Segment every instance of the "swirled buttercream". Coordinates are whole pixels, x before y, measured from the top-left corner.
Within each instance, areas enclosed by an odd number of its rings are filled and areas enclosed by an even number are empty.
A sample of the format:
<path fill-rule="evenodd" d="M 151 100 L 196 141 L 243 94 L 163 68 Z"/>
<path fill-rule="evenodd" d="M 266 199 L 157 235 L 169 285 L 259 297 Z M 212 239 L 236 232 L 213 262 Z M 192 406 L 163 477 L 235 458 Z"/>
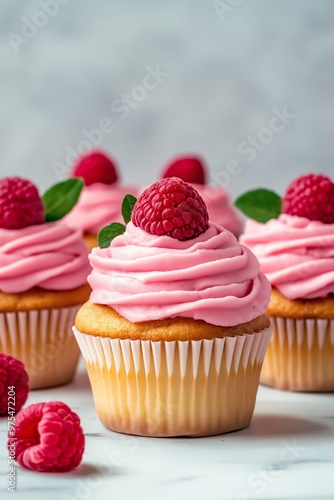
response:
<path fill-rule="evenodd" d="M 205 321 L 214 325 L 232 326 L 249 321 L 264 313 L 269 302 L 270 285 L 264 275 L 259 272 L 259 263 L 250 250 L 239 244 L 234 235 L 211 222 L 206 232 L 192 240 L 180 241 L 167 236 L 157 236 L 148 234 L 130 222 L 124 234 L 116 237 L 106 249 L 94 248 L 89 257 L 93 268 L 88 280 L 92 288 L 91 302 L 110 306 L 131 322 L 140 322 L 181 316 Z"/>
<path fill-rule="evenodd" d="M 215 187 L 197 184 L 193 184 L 193 185 L 205 202 L 207 206 L 210 220 L 219 225 L 227 229 L 238 237 L 242 231 L 243 223 L 240 215 L 237 210 L 232 204 L 229 198 L 228 192 L 223 188 L 215 186 Z"/>
<path fill-rule="evenodd" d="M 259 259 L 262 273 L 265 273 L 271 284 L 279 290 L 281 294 L 290 299 L 303 299 L 322 298 L 334 293 L 334 224 L 326 224 L 300 217 L 283 214 L 277 219 L 272 219 L 264 224 L 250 220 L 246 221 L 245 233 L 240 239 L 242 243 L 249 247 Z"/>
<path fill-rule="evenodd" d="M 78 229 L 71 228 L 61 222 L 55 222 L 36 225 L 17 230 L 0 229 L 0 291 L 7 293 L 19 293 L 27 291 L 34 287 L 38 287 L 48 290 L 70 290 L 85 284 L 91 268 L 87 257 L 88 252 L 82 238 L 82 232 Z"/>
<path fill-rule="evenodd" d="M 74 208 L 64 220 L 69 225 L 80 228 L 86 233 L 93 234 L 97 234 L 101 228 L 114 222 L 124 222 L 121 212 L 121 208 L 123 199 L 126 194 L 138 195 L 138 188 L 131 186 L 123 186 L 117 183 L 110 185 L 99 183 L 95 183 L 89 186 L 85 186 L 82 192 L 79 200 L 77 204 Z"/>

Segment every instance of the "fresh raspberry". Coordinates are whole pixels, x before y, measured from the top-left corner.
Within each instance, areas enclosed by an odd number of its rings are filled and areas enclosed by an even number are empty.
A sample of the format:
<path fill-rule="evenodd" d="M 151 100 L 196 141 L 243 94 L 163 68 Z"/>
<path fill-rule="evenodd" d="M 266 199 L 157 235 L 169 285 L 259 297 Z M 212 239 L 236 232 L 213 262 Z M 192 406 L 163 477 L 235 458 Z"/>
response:
<path fill-rule="evenodd" d="M 19 360 L 7 354 L 0 353 L 0 415 L 7 415 L 8 411 L 16 414 L 27 400 L 29 390 L 28 377 L 24 364 Z"/>
<path fill-rule="evenodd" d="M 0 227 L 6 229 L 20 229 L 29 226 L 43 223 L 45 219 L 43 202 L 40 197 L 36 186 L 28 180 L 16 177 L 0 179 Z"/>
<path fill-rule="evenodd" d="M 305 217 L 311 220 L 316 220 L 325 223 L 334 223 L 334 183 L 327 177 L 323 175 L 309 174 L 298 178 L 289 185 L 283 199 L 283 213 Z"/>
<path fill-rule="evenodd" d="M 152 185 L 143 192 L 138 199 L 133 210 L 131 219 L 134 225 L 141 228 L 148 233 L 156 235 L 166 235 L 182 241 L 194 238 L 203 233 L 207 230 L 209 218 L 207 208 L 204 201 L 195 189 L 191 185 L 176 177 L 164 179 Z"/>
<path fill-rule="evenodd" d="M 172 162 L 169 166 L 167 166 L 162 175 L 162 178 L 167 178 L 175 176 L 180 178 L 186 182 L 190 183 L 201 184 L 206 184 L 206 171 L 203 163 L 201 159 L 197 157 L 193 156 L 185 157 L 187 156 L 178 158 Z"/>
<path fill-rule="evenodd" d="M 78 415 L 72 411 L 66 404 L 58 401 L 53 402 L 32 404 L 18 414 L 16 419 L 14 436 L 9 433 L 7 446 L 10 452 L 14 447 L 16 461 L 23 467 L 41 472 L 67 472 L 77 467 L 81 463 L 85 445 L 85 439 Z"/>
<path fill-rule="evenodd" d="M 83 178 L 87 186 L 96 183 L 101 183 L 109 185 L 115 183 L 118 178 L 115 164 L 103 153 L 98 151 L 94 151 L 81 157 L 78 161 L 73 170 L 73 176 Z"/>

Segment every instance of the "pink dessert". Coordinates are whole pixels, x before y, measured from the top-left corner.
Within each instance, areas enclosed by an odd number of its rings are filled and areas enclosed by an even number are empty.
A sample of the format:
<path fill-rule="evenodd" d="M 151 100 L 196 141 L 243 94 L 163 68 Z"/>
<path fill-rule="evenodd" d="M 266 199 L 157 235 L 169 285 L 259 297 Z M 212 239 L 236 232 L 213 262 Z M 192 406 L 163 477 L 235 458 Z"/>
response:
<path fill-rule="evenodd" d="M 139 188 L 133 185 L 126 186 L 121 184 L 118 179 L 117 169 L 114 162 L 102 152 L 93 151 L 79 159 L 78 163 L 74 166 L 73 173 L 73 177 L 81 177 L 85 182 L 85 186 L 81 194 L 79 201 L 76 206 L 66 218 L 66 222 L 71 226 L 79 228 L 83 230 L 86 242 L 90 249 L 97 245 L 97 241 L 96 236 L 101 228 L 113 222 L 123 222 L 121 210 L 122 200 L 126 194 L 131 194 L 136 197 L 139 192 Z"/>
<path fill-rule="evenodd" d="M 232 233 L 209 220 L 206 204 L 194 187 L 178 177 L 162 179 L 143 192 L 136 203 L 129 223 L 123 228 L 124 232 L 113 239 L 108 248 L 95 248 L 90 256 L 93 271 L 88 278 L 93 290 L 90 300 L 94 303 L 107 305 L 114 308 L 121 316 L 134 323 L 168 318 L 185 317 L 205 321 L 213 325 L 232 326 L 250 321 L 266 311 L 270 289 L 268 281 L 259 270 L 259 262 L 250 250 L 240 244 Z"/>
<path fill-rule="evenodd" d="M 334 293 L 334 224 L 325 224 L 319 221 L 312 221 L 307 218 L 282 214 L 276 219 L 272 219 L 265 224 L 249 220 L 245 224 L 245 234 L 239 239 L 256 254 L 261 264 L 261 271 L 266 274 L 271 284 L 275 287 L 286 297 L 293 300 L 300 298 L 307 299 L 327 297 L 330 293 Z"/>
<path fill-rule="evenodd" d="M 120 315 L 132 322 L 147 321 L 180 316 L 196 319 L 201 319 L 211 324 L 229 326 L 247 322 L 265 311 L 270 293 L 270 286 L 266 278 L 259 271 L 259 263 L 253 254 L 239 243 L 232 233 L 211 222 L 205 232 L 194 239 L 183 241 L 169 236 L 150 234 L 129 222 L 124 233 L 113 240 L 109 248 L 94 248 L 89 258 L 94 269 L 88 279 L 93 290 L 90 300 L 96 304 L 104 304 L 114 308 Z M 153 228 L 159 232 L 159 226 L 153 222 Z M 144 219 L 141 215 L 139 221 Z"/>
<path fill-rule="evenodd" d="M 174 159 L 165 169 L 162 174 L 162 178 L 176 176 L 193 185 L 205 202 L 207 206 L 210 219 L 217 224 L 229 230 L 237 237 L 241 234 L 243 226 L 242 219 L 239 212 L 231 203 L 228 192 L 224 187 L 218 186 L 211 186 L 206 183 L 207 174 L 207 170 L 204 163 L 201 159 L 194 156 L 185 156 Z"/>
<path fill-rule="evenodd" d="M 210 219 L 233 233 L 237 237 L 241 234 L 243 225 L 240 215 L 231 203 L 228 192 L 224 188 L 216 186 L 206 186 L 194 184 L 195 189 L 198 191 L 207 205 Z"/>
<path fill-rule="evenodd" d="M 106 427 L 119 432 L 151 436 L 205 436 L 239 429 L 249 424 L 253 413 L 262 361 L 271 333 L 269 318 L 265 314 L 270 294 L 270 284 L 259 269 L 259 263 L 251 251 L 241 245 L 231 232 L 210 221 L 205 203 L 193 187 L 176 176 L 156 182 L 142 193 L 134 205 L 126 227 L 104 228 L 99 237 L 102 248 L 94 248 L 89 256 L 93 269 L 88 279 L 93 290 L 90 299 L 77 314 L 74 331 L 86 362 L 92 386 L 97 412 Z"/>
<path fill-rule="evenodd" d="M 111 185 L 107 185 L 100 183 L 96 183 L 84 188 L 80 198 L 78 204 L 70 214 L 66 218 L 66 222 L 71 226 L 80 228 L 87 234 L 96 235 L 101 228 L 113 222 L 123 222 L 123 218 L 121 212 L 122 201 L 125 195 L 129 193 L 135 196 L 138 194 L 138 189 L 134 186 L 123 186 L 117 183 Z"/>
<path fill-rule="evenodd" d="M 268 278 L 272 286 L 271 298 L 267 311 L 271 318 L 274 329 L 261 374 L 262 383 L 282 389 L 313 392 L 334 391 L 334 184 L 330 178 L 322 174 L 310 173 L 293 180 L 287 188 L 283 197 L 272 191 L 261 188 L 241 195 L 236 204 L 249 216 L 258 221 L 248 220 L 245 225 L 245 234 L 240 237 L 241 242 L 252 250 L 259 260 L 261 270 Z"/>
<path fill-rule="evenodd" d="M 49 222 L 13 230 L 0 228 L 0 291 L 7 293 L 19 293 L 27 291 L 35 287 L 46 290 L 69 290 L 84 285 L 90 269 L 87 259 L 88 251 L 83 247 L 81 230 L 72 228 L 61 222 Z"/>
<path fill-rule="evenodd" d="M 205 233 L 192 240 L 182 241 L 166 236 L 150 235 L 131 222 L 127 224 L 126 232 L 113 240 L 108 249 L 94 248 L 90 257 L 93 270 L 88 279 L 93 290 L 90 300 L 94 303 L 112 306 L 119 314 L 132 322 L 146 321 L 178 316 L 204 320 L 209 324 L 229 326 L 247 322 L 265 312 L 270 292 L 270 286 L 266 278 L 259 271 L 258 261 L 248 249 L 239 244 L 233 235 L 212 222 Z"/>
<path fill-rule="evenodd" d="M 77 309 L 89 298 L 90 288 L 87 282 L 87 276 L 90 270 L 88 259 L 88 251 L 82 239 L 82 230 L 68 226 L 61 220 L 75 204 L 83 187 L 83 180 L 71 179 L 60 183 L 52 187 L 41 197 L 36 186 L 28 180 L 14 177 L 0 180 L 0 351 L 20 360 L 24 363 L 29 377 L 29 385 L 31 389 L 56 386 L 69 382 L 74 376 L 79 354 L 71 329 Z"/>

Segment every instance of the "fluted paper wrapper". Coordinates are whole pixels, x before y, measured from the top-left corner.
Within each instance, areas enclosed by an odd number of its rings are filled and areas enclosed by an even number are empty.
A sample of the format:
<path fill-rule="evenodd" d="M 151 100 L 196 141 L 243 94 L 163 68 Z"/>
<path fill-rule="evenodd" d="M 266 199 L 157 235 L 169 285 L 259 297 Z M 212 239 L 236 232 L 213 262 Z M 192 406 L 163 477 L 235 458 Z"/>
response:
<path fill-rule="evenodd" d="M 277 317 L 272 317 L 274 331 L 265 357 L 261 374 L 261 382 L 268 385 L 287 390 L 315 392 L 323 392 L 334 391 L 334 320 L 328 319 L 300 319 Z"/>
<path fill-rule="evenodd" d="M 77 312 L 80 306 L 64 308 L 0 313 L 0 352 L 7 353 L 23 361 L 29 376 L 29 383 L 30 389 L 37 389 L 59 385 L 70 382 L 74 375 L 80 353 L 78 346 L 72 331 L 72 327 Z"/>
<path fill-rule="evenodd" d="M 81 333 L 74 327 L 74 332 L 87 366 L 97 412 L 103 424 L 109 429 L 125 433 L 149 436 L 201 436 L 218 434 L 243 428 L 249 425 L 253 414 L 261 367 L 272 330 L 271 326 L 261 332 L 220 339 L 193 341 L 161 341 L 123 340 L 98 337 Z"/>

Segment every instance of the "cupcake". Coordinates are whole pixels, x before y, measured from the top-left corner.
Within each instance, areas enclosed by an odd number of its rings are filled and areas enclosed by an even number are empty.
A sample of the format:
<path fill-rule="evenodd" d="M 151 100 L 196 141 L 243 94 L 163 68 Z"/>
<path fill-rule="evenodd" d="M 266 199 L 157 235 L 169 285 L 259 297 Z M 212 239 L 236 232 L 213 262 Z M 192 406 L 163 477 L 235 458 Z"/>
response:
<path fill-rule="evenodd" d="M 174 160 L 166 167 L 162 173 L 162 178 L 168 178 L 174 176 L 178 177 L 186 182 L 191 183 L 203 199 L 207 206 L 210 220 L 232 232 L 237 238 L 241 234 L 243 226 L 242 218 L 239 213 L 230 201 L 229 195 L 226 189 L 220 186 L 212 186 L 207 184 L 207 170 L 203 161 L 199 158 L 195 156 L 178 157 Z"/>
<path fill-rule="evenodd" d="M 83 186 L 82 180 L 76 179 L 63 182 L 47 191 L 41 200 L 37 188 L 28 180 L 15 177 L 0 179 L 0 352 L 7 353 L 23 361 L 28 372 L 30 389 L 36 389 L 68 383 L 73 377 L 80 353 L 71 329 L 76 313 L 81 305 L 88 299 L 90 291 L 86 278 L 90 271 L 88 252 L 82 238 L 81 231 L 65 225 L 60 219 L 75 203 Z"/>
<path fill-rule="evenodd" d="M 134 206 L 131 217 L 127 214 L 127 226 L 112 225 L 100 232 L 99 241 L 102 248 L 94 248 L 90 256 L 92 271 L 88 278 L 92 291 L 90 300 L 78 311 L 74 331 L 86 363 L 98 415 L 105 427 L 118 432 L 149 436 L 207 436 L 240 429 L 249 425 L 253 413 L 262 362 L 271 333 L 270 320 L 265 313 L 269 300 L 270 284 L 259 270 L 259 263 L 253 254 L 239 243 L 233 234 L 209 220 L 206 205 L 194 187 L 175 177 L 157 182 L 143 192 Z"/>
<path fill-rule="evenodd" d="M 247 220 L 245 227 L 245 233 L 239 240 L 253 251 L 260 261 L 262 271 L 267 277 L 273 287 L 268 311 L 275 329 L 264 361 L 261 377 L 261 383 L 282 389 L 298 391 L 334 391 L 334 185 L 330 179 L 322 175 L 309 174 L 293 181 L 288 188 L 282 201 L 277 194 L 263 190 L 254 191 L 242 196 L 237 202 L 240 207 L 245 209 L 245 213 L 262 221 Z"/>
<path fill-rule="evenodd" d="M 121 204 L 124 196 L 129 193 L 137 197 L 140 188 L 133 186 L 128 186 L 122 185 L 119 181 L 116 167 L 114 162 L 102 152 L 97 151 L 93 151 L 79 159 L 73 170 L 73 177 L 78 177 L 84 179 L 85 185 L 79 200 L 75 207 L 66 218 L 66 223 L 83 231 L 84 236 L 87 246 L 90 250 L 97 245 L 97 235 L 100 229 L 114 221 L 119 222 L 123 221 L 121 210 Z"/>

